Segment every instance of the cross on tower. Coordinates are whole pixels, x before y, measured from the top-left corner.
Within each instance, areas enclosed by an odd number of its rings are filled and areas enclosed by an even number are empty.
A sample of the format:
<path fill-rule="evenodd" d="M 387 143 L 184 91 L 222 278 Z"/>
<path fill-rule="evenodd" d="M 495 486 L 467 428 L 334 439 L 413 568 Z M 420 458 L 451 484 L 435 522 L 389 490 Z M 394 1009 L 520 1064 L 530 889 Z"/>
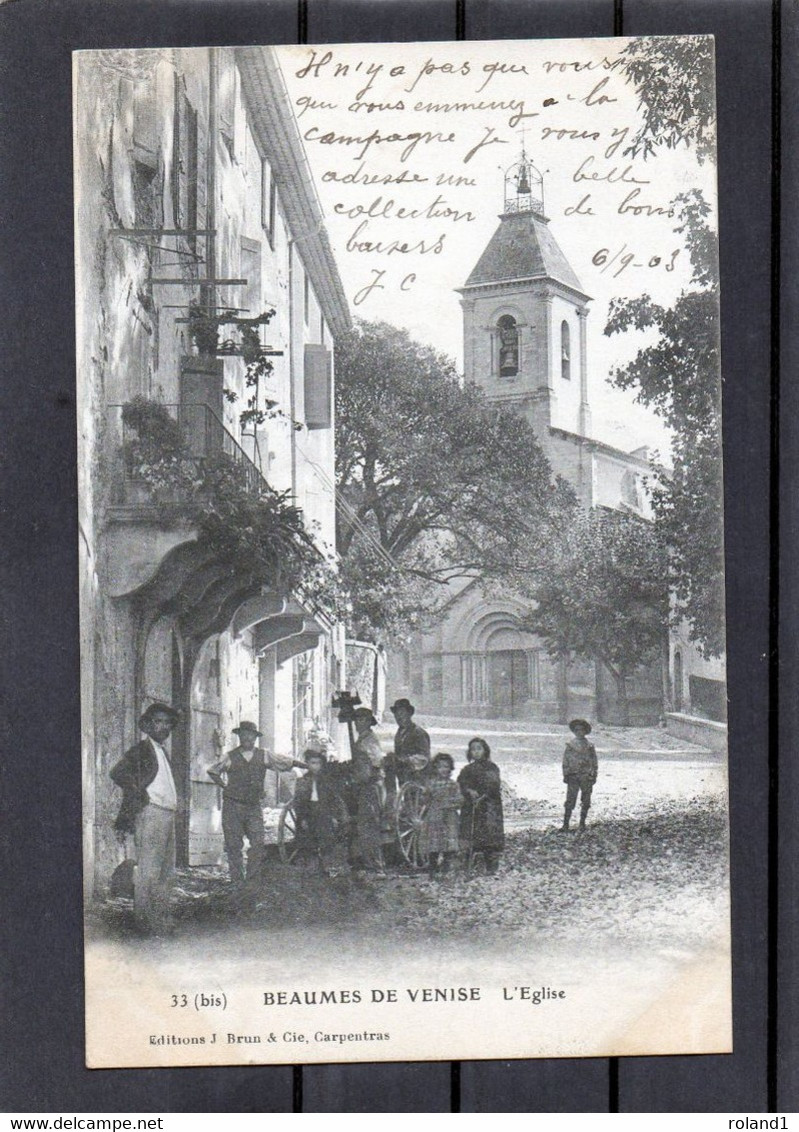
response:
<path fill-rule="evenodd" d="M 529 131 L 530 127 L 524 127 L 520 128 L 517 128 L 516 132 L 521 136 L 521 143 L 522 159 L 526 158 L 525 134 Z"/>

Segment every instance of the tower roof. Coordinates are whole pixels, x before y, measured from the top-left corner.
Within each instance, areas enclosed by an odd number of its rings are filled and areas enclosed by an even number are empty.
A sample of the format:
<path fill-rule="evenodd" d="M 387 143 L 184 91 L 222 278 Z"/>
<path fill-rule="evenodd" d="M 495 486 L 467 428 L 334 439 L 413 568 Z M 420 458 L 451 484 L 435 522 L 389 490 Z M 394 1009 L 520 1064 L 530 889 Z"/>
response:
<path fill-rule="evenodd" d="M 499 225 L 466 282 L 464 288 L 510 281 L 540 278 L 554 280 L 588 298 L 579 281 L 551 232 L 546 219 L 532 212 L 503 213 Z"/>

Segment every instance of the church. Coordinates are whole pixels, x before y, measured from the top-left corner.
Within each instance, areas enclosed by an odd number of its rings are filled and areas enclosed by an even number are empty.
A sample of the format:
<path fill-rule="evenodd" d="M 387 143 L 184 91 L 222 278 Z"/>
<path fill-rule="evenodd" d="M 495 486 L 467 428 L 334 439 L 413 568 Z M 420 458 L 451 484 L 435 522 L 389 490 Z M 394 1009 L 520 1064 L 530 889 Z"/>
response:
<path fill-rule="evenodd" d="M 521 158 L 504 173 L 504 208 L 493 236 L 459 291 L 463 313 L 464 380 L 481 385 L 492 402 L 519 413 L 531 423 L 555 474 L 570 482 L 584 508 L 607 507 L 649 516 L 642 480 L 650 469 L 646 447 L 625 452 L 592 436 L 587 337 L 590 298 L 558 244 L 544 209 L 544 178 L 522 150 Z M 487 599 L 476 582 L 454 592 L 443 619 L 393 653 L 389 663 L 389 696 L 409 696 L 421 712 L 434 716 L 562 722 L 578 714 L 612 723 L 620 720 L 616 683 L 602 664 L 577 661 L 567 665 L 551 659 L 539 638 L 520 628 L 524 604 L 510 593 L 501 599 Z M 631 724 L 656 724 L 662 716 L 667 642 L 664 632 L 664 660 L 640 670 L 627 682 Z"/>

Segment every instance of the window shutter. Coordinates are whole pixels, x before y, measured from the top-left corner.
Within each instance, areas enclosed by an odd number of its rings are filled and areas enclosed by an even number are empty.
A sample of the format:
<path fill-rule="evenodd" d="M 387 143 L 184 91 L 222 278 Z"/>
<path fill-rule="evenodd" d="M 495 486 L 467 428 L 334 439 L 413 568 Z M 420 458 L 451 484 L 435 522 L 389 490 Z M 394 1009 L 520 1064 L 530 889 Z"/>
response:
<path fill-rule="evenodd" d="M 235 128 L 235 97 L 236 93 L 234 64 L 231 55 L 226 51 L 222 50 L 219 54 L 218 81 L 218 96 L 217 100 L 219 129 L 232 156 L 234 150 Z"/>
<path fill-rule="evenodd" d="M 326 429 L 332 427 L 332 372 L 330 351 L 324 346 L 317 344 L 306 344 L 304 356 L 304 379 L 305 423 L 309 429 Z"/>
<path fill-rule="evenodd" d="M 136 159 L 156 170 L 158 162 L 159 134 L 158 110 L 154 78 L 152 81 L 140 81 L 135 84 L 133 95 L 133 140 Z"/>

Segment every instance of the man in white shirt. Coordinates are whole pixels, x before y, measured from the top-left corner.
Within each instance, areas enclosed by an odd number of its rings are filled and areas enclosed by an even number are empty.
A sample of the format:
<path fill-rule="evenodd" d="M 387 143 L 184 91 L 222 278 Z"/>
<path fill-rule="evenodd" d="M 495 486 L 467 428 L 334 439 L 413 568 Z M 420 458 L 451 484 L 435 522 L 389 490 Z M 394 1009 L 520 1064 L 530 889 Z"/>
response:
<path fill-rule="evenodd" d="M 129 750 L 110 772 L 111 779 L 123 790 L 122 804 L 115 825 L 120 840 L 132 832 L 135 838 L 137 865 L 134 875 L 134 910 L 137 923 L 143 930 L 156 933 L 169 927 L 169 906 L 175 866 L 175 815 L 177 807 L 177 793 L 169 760 L 163 745 L 177 722 L 178 713 L 168 705 L 156 702 L 150 705 L 138 722 L 146 737 Z"/>

